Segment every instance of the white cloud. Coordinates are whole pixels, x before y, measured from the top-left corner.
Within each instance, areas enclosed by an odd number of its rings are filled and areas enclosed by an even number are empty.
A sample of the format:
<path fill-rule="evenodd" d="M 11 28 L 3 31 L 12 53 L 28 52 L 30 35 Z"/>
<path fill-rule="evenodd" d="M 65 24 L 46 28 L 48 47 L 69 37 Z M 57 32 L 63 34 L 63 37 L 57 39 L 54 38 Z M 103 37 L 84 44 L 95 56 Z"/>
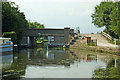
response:
<path fill-rule="evenodd" d="M 91 14 L 91 9 L 84 9 L 86 8 L 82 9 L 78 9 L 72 8 L 70 9 L 68 9 L 68 15 L 71 16 L 87 16 Z"/>
<path fill-rule="evenodd" d="M 50 28 L 50 27 L 54 28 L 53 27 L 57 28 L 56 27 L 62 28 L 67 25 L 68 25 L 75 29 L 78 26 L 80 26 L 83 33 L 84 32 L 100 31 L 98 29 L 94 27 L 94 24 L 93 26 L 91 22 L 91 18 L 90 16 L 93 11 L 95 5 L 99 4 L 101 0 L 11 0 L 16 2 L 16 4 L 20 6 L 20 10 L 24 12 L 28 20 L 29 18 L 31 22 L 32 21 L 36 21 L 41 23 L 45 25 L 45 26 Z M 91 2 L 94 1 L 96 2 Z M 89 30 L 92 29 L 91 31 Z"/>
<path fill-rule="evenodd" d="M 84 15 L 90 15 L 91 14 L 91 10 L 89 9 L 85 11 L 81 14 Z"/>

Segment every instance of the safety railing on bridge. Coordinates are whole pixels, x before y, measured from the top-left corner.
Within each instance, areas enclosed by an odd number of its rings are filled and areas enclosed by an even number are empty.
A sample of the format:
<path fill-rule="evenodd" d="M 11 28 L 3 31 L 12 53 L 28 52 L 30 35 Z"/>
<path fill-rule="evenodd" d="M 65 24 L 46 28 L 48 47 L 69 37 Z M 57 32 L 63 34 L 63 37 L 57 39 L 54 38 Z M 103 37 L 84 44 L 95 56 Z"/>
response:
<path fill-rule="evenodd" d="M 117 45 L 120 43 L 116 41 L 119 39 L 112 38 L 109 34 L 108 34 L 104 32 L 102 32 L 102 35 L 110 40 L 114 41 L 114 44 Z M 116 45 L 116 47 L 117 47 L 117 46 Z"/>
<path fill-rule="evenodd" d="M 114 38 L 113 38 L 108 34 L 104 32 L 102 32 L 102 35 L 107 38 L 111 40 L 114 40 Z"/>

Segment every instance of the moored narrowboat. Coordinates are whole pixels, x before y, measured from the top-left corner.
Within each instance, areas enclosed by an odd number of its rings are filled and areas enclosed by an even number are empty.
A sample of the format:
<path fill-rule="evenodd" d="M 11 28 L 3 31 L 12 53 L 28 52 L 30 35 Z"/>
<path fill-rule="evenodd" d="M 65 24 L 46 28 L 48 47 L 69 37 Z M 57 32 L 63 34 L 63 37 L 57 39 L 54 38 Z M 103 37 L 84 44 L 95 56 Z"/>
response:
<path fill-rule="evenodd" d="M 12 52 L 13 50 L 13 41 L 12 43 L 11 38 L 6 38 L 0 37 L 0 53 L 3 52 Z"/>

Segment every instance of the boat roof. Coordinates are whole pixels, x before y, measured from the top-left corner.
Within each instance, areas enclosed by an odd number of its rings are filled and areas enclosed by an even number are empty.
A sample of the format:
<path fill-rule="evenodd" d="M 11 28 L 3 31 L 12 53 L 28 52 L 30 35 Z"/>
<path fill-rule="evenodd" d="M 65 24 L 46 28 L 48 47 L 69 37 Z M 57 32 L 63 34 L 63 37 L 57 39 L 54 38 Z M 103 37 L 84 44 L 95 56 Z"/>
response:
<path fill-rule="evenodd" d="M 0 40 L 7 40 L 5 39 L 9 40 L 8 39 L 10 40 L 12 38 L 8 38 L 0 37 Z"/>

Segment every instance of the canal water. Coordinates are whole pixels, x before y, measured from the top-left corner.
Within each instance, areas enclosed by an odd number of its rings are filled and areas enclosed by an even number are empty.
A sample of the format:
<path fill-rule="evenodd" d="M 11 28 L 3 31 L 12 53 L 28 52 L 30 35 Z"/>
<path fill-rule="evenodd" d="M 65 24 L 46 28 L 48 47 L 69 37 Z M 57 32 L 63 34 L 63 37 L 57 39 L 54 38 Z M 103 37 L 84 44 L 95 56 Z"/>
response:
<path fill-rule="evenodd" d="M 117 63 L 116 60 L 119 58 L 116 56 L 105 53 L 99 53 L 85 50 L 77 49 L 60 49 L 54 48 L 50 49 L 44 48 L 45 49 L 40 48 L 36 48 L 34 49 L 20 49 L 16 52 L 12 53 L 3 53 L 2 58 L 2 78 L 23 78 L 92 78 L 95 70 L 100 68 L 105 69 L 108 63 L 112 60 L 113 60 L 113 67 L 116 67 Z"/>

